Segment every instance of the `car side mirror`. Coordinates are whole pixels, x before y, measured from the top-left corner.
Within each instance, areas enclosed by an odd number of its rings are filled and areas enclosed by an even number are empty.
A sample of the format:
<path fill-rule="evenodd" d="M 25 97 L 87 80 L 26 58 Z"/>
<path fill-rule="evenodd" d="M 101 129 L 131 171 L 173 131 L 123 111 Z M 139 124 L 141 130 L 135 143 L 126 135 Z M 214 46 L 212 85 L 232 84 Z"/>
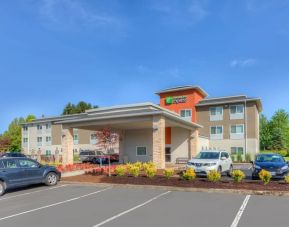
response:
<path fill-rule="evenodd" d="M 255 163 L 252 161 L 249 162 L 253 165 Z"/>

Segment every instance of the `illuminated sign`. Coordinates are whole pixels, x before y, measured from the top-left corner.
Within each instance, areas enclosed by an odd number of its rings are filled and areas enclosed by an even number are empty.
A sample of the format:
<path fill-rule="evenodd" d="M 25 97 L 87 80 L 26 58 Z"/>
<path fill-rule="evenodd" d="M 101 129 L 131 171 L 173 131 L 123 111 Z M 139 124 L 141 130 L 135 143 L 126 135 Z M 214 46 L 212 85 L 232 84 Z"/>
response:
<path fill-rule="evenodd" d="M 165 102 L 167 105 L 173 104 L 184 103 L 186 102 L 187 97 L 185 96 L 168 96 L 170 97 L 166 97 Z"/>

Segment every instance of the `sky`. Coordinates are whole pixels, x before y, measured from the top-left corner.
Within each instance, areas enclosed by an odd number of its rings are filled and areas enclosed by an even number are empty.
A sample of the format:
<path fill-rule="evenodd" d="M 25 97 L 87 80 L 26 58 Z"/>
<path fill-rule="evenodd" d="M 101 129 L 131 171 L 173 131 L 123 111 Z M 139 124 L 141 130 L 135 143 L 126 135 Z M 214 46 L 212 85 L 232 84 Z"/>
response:
<path fill-rule="evenodd" d="M 15 1 L 0 1 L 0 82 L 1 90 L 0 107 L 0 133 L 6 130 L 10 122 L 16 117 L 33 114 L 39 117 L 60 115 L 66 102 L 86 101 L 99 106 L 106 106 L 150 101 L 156 103 L 160 102 L 155 92 L 170 87 L 184 85 L 199 85 L 212 97 L 243 94 L 263 99 L 264 113 L 268 118 L 278 109 L 282 108 L 289 111 L 289 0 L 123 0 L 13 0 Z"/>

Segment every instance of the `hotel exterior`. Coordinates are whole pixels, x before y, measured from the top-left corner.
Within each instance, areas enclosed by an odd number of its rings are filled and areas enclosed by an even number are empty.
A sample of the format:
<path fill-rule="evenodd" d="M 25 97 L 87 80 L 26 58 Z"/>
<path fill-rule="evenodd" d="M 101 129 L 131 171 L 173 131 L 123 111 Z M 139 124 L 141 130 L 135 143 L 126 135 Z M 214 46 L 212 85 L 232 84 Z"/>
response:
<path fill-rule="evenodd" d="M 190 158 L 196 155 L 201 149 L 221 149 L 236 154 L 255 154 L 259 152 L 259 114 L 262 110 L 261 100 L 257 98 L 249 98 L 245 96 L 236 96 L 216 98 L 207 98 L 208 94 L 201 88 L 197 86 L 183 86 L 163 90 L 156 93 L 160 98 L 159 105 L 151 103 L 143 103 L 128 105 L 124 105 L 93 109 L 89 110 L 84 113 L 50 118 L 42 118 L 23 125 L 22 132 L 22 150 L 25 154 L 32 155 L 39 154 L 47 156 L 56 156 L 61 155 L 63 163 L 73 163 L 73 154 L 77 154 L 81 150 L 101 150 L 102 148 L 98 142 L 97 132 L 105 128 L 109 128 L 118 135 L 118 141 L 111 147 L 109 151 L 119 153 L 121 162 L 152 161 L 156 163 L 159 168 L 164 168 L 166 163 L 175 163 L 178 158 Z"/>

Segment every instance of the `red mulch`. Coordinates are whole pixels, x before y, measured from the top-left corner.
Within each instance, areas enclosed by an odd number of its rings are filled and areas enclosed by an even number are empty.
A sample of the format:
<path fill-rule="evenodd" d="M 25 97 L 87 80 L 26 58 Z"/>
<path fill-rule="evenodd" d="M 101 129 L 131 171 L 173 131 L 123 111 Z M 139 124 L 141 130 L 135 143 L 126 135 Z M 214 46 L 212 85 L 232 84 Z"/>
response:
<path fill-rule="evenodd" d="M 231 180 L 222 180 L 216 183 L 209 182 L 206 178 L 198 178 L 193 181 L 188 181 L 184 180 L 177 176 L 169 179 L 166 179 L 164 176 L 158 175 L 151 179 L 143 175 L 138 177 L 126 176 L 121 177 L 113 175 L 114 176 L 109 177 L 105 175 L 98 175 L 88 174 L 84 175 L 70 177 L 66 177 L 62 180 L 69 181 L 78 182 L 101 183 L 125 184 L 142 185 L 167 186 L 191 188 L 204 188 L 211 189 L 209 188 L 220 189 L 241 189 L 261 191 L 289 191 L 289 185 L 281 181 L 271 181 L 268 185 L 264 185 L 261 181 L 251 181 L 245 180 L 240 183 L 236 183 Z"/>

